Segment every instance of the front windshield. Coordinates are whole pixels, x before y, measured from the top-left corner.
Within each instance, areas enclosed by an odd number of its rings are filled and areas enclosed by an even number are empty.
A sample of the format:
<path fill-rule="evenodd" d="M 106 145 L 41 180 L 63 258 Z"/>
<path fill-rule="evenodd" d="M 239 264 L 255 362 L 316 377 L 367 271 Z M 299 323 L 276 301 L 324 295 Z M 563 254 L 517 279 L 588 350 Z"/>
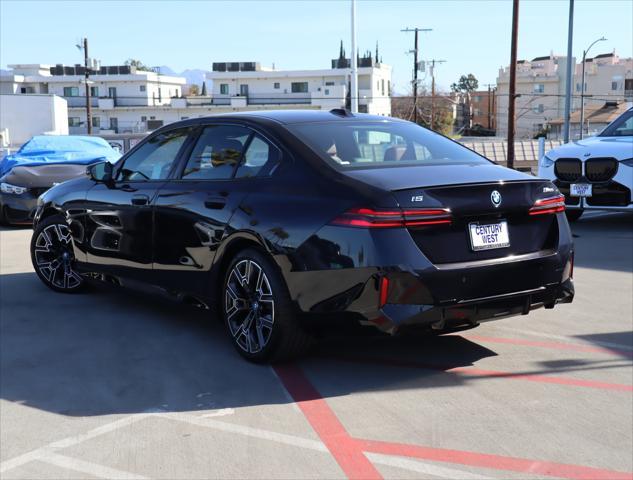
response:
<path fill-rule="evenodd" d="M 609 125 L 605 129 L 599 136 L 606 137 L 604 136 L 614 137 L 629 136 L 633 136 L 633 109 L 630 109 L 619 117 Z"/>
<path fill-rule="evenodd" d="M 298 124 L 288 126 L 289 130 L 303 141 L 329 163 L 340 169 L 359 168 L 409 166 L 432 164 L 488 164 L 487 160 L 466 148 L 439 135 L 408 122 L 348 122 L 335 121 L 331 122 Z"/>

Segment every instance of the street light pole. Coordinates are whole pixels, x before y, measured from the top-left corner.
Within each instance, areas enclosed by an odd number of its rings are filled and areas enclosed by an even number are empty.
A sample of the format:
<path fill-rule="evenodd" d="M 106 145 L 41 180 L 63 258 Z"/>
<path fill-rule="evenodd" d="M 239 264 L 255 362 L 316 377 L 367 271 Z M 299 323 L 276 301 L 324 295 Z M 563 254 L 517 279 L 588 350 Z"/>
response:
<path fill-rule="evenodd" d="M 601 41 L 605 41 L 608 40 L 604 37 L 601 37 L 593 42 L 583 53 L 582 62 L 582 72 L 581 95 L 581 101 L 580 124 L 580 133 L 579 138 L 583 140 L 584 122 L 584 104 L 585 82 L 585 72 L 586 56 L 592 46 Z"/>
<path fill-rule="evenodd" d="M 92 126 L 91 103 L 90 95 L 89 74 L 89 65 L 88 46 L 88 42 L 87 38 L 83 38 L 84 62 L 85 72 L 84 76 L 85 86 L 86 108 L 86 113 L 87 131 L 88 135 L 92 134 Z"/>
<path fill-rule="evenodd" d="M 572 65 L 571 61 L 572 55 L 573 31 L 574 5 L 574 0 L 569 0 L 568 38 L 567 53 L 566 86 L 564 112 L 564 124 L 563 135 L 564 143 L 569 143 L 570 134 L 571 96 L 573 76 Z"/>
<path fill-rule="evenodd" d="M 352 47 L 351 56 L 351 78 L 350 83 L 351 93 L 350 91 L 351 109 L 352 113 L 358 113 L 358 72 L 357 67 L 356 44 L 356 32 L 355 21 L 356 5 L 355 0 L 351 0 L 351 49 Z"/>

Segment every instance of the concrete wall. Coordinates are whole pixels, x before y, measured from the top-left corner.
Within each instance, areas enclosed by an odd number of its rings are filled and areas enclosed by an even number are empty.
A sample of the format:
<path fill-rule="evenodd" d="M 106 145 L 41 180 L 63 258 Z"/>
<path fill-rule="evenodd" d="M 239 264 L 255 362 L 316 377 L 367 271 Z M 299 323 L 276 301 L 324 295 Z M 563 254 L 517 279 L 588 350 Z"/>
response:
<path fill-rule="evenodd" d="M 19 146 L 35 135 L 46 133 L 58 135 L 68 135 L 68 116 L 67 103 L 64 99 L 54 95 L 31 95 L 27 94 L 9 95 L 1 94 L 0 99 L 0 130 L 8 129 L 10 142 L 14 146 Z"/>

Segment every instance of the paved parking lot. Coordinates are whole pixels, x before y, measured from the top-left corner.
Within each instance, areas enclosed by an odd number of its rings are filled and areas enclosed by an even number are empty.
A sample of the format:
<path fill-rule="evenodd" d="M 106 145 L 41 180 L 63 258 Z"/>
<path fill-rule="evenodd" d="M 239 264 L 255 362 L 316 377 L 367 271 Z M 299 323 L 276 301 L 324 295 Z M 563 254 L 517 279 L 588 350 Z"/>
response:
<path fill-rule="evenodd" d="M 577 244 L 575 276 L 577 293 L 575 303 L 486 324 L 471 331 L 435 338 L 333 338 L 324 340 L 312 354 L 296 364 L 273 367 L 249 365 L 234 352 L 219 323 L 207 312 L 135 293 L 107 290 L 72 296 L 52 293 L 39 282 L 32 270 L 28 255 L 29 229 L 5 229 L 0 232 L 0 479 L 125 478 L 440 478 L 463 479 L 494 478 L 633 478 L 633 217 L 620 214 L 590 214 L 573 226 Z"/>

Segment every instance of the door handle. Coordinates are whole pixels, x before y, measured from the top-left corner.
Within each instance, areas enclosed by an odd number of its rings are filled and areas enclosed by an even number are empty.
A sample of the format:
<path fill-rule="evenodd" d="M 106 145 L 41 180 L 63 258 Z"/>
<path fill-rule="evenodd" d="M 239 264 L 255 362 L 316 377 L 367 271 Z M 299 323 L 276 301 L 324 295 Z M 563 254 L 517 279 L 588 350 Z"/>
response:
<path fill-rule="evenodd" d="M 137 195 L 133 195 L 131 201 L 132 205 L 141 206 L 149 204 L 149 196 L 144 194 L 135 194 Z"/>
<path fill-rule="evenodd" d="M 209 197 L 204 203 L 205 207 L 209 209 L 215 209 L 219 210 L 224 208 L 226 205 L 226 198 L 222 197 Z"/>

